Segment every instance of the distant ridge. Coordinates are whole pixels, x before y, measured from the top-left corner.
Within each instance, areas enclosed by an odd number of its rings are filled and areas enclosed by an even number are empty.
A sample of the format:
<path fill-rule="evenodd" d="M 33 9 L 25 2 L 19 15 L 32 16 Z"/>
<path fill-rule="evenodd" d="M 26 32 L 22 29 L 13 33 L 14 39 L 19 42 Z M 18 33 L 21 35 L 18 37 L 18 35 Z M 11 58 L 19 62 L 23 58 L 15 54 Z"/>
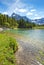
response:
<path fill-rule="evenodd" d="M 40 25 L 43 25 L 44 23 L 44 18 L 40 18 L 42 19 L 35 19 L 35 22 Z"/>

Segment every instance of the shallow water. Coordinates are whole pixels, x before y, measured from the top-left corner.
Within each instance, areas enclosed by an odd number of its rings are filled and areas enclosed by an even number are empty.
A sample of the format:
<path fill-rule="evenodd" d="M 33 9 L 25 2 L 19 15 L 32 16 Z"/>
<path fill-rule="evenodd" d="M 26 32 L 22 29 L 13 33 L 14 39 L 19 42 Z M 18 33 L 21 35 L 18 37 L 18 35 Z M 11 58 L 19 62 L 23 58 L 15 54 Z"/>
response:
<path fill-rule="evenodd" d="M 18 29 L 15 30 L 11 29 L 13 30 L 9 30 L 9 32 L 13 32 L 12 33 L 20 35 L 24 37 L 25 39 L 25 41 L 31 42 L 37 45 L 40 45 L 43 49 L 44 47 L 44 29 L 39 29 L 41 30 L 38 29 L 34 30 L 30 30 Z"/>
<path fill-rule="evenodd" d="M 12 30 L 7 31 L 13 33 L 17 35 L 20 35 L 22 37 L 20 38 L 16 38 L 19 43 L 20 47 L 18 51 L 17 53 L 16 51 L 16 55 L 17 63 L 18 65 L 44 65 L 43 63 L 44 63 L 44 29 L 40 30 L 42 29 L 38 30 L 40 29 L 32 30 L 27 30 L 21 29 L 23 30 L 19 29 L 15 30 L 11 29 Z M 43 51 L 43 54 L 40 54 L 42 53 Z M 42 63 L 43 64 L 41 64 L 41 63 Z M 40 53 L 39 53 L 39 52 L 40 52 Z"/>

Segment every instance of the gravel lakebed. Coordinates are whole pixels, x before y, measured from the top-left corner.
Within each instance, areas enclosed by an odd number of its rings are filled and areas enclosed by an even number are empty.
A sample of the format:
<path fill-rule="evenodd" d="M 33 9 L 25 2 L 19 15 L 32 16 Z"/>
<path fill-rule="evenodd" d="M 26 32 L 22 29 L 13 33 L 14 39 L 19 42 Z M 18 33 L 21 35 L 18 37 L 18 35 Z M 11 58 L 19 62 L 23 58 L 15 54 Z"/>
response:
<path fill-rule="evenodd" d="M 25 40 L 17 38 L 17 42 L 19 43 L 19 48 L 17 52 L 15 53 L 16 57 L 16 61 L 17 65 L 42 65 L 36 58 L 36 57 L 38 54 L 39 49 L 38 48 L 37 49 L 35 45 L 29 42 L 26 42 Z"/>

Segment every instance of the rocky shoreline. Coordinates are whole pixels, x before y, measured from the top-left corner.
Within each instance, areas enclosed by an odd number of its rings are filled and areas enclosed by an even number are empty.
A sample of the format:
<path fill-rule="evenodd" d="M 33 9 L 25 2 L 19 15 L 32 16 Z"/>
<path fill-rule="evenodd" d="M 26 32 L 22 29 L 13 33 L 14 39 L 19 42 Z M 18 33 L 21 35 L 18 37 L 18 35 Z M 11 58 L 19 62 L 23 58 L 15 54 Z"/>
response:
<path fill-rule="evenodd" d="M 10 30 L 10 28 L 0 27 L 0 32 L 6 30 Z"/>

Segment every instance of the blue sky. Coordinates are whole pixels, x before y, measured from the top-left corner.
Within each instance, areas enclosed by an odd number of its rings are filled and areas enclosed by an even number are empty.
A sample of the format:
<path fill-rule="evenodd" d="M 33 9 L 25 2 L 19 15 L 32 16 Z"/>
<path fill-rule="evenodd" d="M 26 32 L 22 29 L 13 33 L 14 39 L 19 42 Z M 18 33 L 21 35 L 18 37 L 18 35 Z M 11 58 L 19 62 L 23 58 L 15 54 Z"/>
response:
<path fill-rule="evenodd" d="M 6 14 L 10 15 L 14 12 L 21 15 L 22 16 L 27 16 L 29 18 L 34 19 L 38 19 L 44 17 L 44 0 L 0 0 L 0 13 Z"/>

